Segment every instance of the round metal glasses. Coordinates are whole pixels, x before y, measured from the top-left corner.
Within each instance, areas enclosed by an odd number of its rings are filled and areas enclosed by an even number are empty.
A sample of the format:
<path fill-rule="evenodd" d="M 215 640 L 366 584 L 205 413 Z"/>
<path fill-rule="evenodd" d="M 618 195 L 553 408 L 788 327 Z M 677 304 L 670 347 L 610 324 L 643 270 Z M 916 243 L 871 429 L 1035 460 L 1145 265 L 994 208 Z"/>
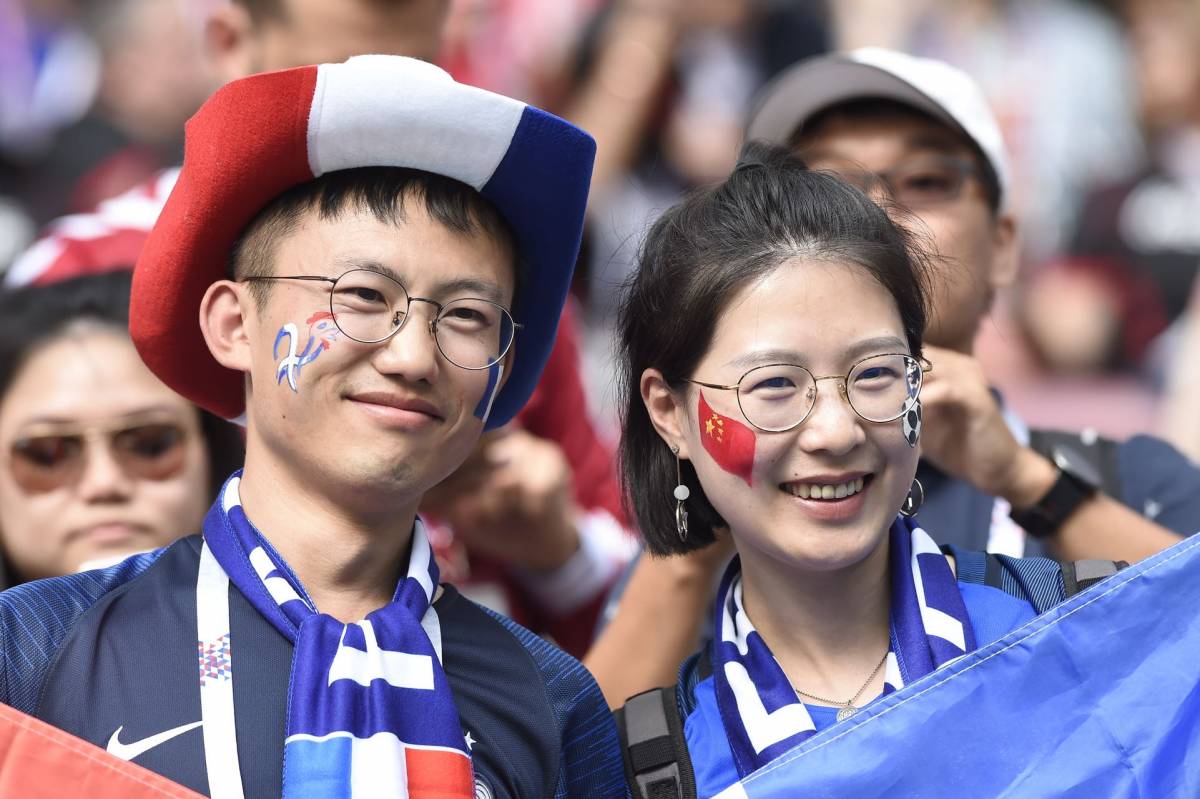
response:
<path fill-rule="evenodd" d="M 837 380 L 842 394 L 857 415 L 868 422 L 885 423 L 900 418 L 920 393 L 924 372 L 932 370 L 931 365 L 905 354 L 880 354 L 856 362 L 847 374 L 816 377 L 805 367 L 793 364 L 768 364 L 748 370 L 735 385 L 723 385 L 688 379 L 684 381 L 712 389 L 735 390 L 740 411 L 752 426 L 765 432 L 783 432 L 797 427 L 807 418 L 815 404 L 819 381 Z"/>
<path fill-rule="evenodd" d="M 383 343 L 399 332 L 411 314 L 413 302 L 432 304 L 436 312 L 429 323 L 430 331 L 441 354 L 452 364 L 468 370 L 484 370 L 501 361 L 510 349 L 516 330 L 520 328 L 507 309 L 494 302 L 479 298 L 459 298 L 445 303 L 410 295 L 402 284 L 390 276 L 369 269 L 353 269 L 336 278 L 324 276 L 251 276 L 242 279 L 248 281 L 296 280 L 330 283 L 329 299 L 332 318 L 339 331 L 352 340 L 367 344 Z"/>

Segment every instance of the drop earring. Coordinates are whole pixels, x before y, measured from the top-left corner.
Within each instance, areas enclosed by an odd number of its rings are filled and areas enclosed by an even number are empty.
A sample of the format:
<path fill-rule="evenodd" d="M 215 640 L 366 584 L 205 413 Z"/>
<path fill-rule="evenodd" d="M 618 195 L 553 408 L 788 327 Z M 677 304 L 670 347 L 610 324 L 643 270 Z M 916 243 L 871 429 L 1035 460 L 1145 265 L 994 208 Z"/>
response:
<path fill-rule="evenodd" d="M 679 449 L 678 445 L 672 445 L 671 450 L 676 457 L 677 473 L 677 484 L 672 494 L 676 500 L 675 514 L 677 533 L 681 541 L 686 540 L 688 535 L 688 513 L 684 505 L 690 494 L 689 487 L 682 482 L 681 467 L 679 456 Z"/>
<path fill-rule="evenodd" d="M 922 485 L 918 479 L 914 478 L 912 485 L 899 511 L 900 515 L 907 517 L 911 517 L 916 515 L 925 500 L 925 493 Z"/>

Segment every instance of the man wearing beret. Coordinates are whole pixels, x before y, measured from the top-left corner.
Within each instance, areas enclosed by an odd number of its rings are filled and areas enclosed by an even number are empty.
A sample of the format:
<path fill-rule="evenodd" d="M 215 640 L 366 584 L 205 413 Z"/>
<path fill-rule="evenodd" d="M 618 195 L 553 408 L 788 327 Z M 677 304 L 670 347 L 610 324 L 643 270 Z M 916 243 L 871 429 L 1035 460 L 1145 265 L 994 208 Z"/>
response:
<path fill-rule="evenodd" d="M 440 582 L 427 535 L 416 511 L 422 495 L 464 461 L 482 432 L 505 424 L 525 403 L 549 354 L 578 246 L 595 143 L 585 133 L 538 109 L 461 84 L 428 63 L 391 56 L 363 56 L 341 64 L 273 72 L 233 82 L 215 94 L 189 123 L 183 171 L 137 263 L 130 330 L 143 358 L 162 380 L 197 404 L 246 425 L 247 463 L 223 487 L 199 534 L 107 570 L 29 584 L 0 596 L 3 701 L 213 797 L 601 797 L 626 795 L 615 732 L 596 684 L 578 663 L 508 620 L 477 607 Z"/>

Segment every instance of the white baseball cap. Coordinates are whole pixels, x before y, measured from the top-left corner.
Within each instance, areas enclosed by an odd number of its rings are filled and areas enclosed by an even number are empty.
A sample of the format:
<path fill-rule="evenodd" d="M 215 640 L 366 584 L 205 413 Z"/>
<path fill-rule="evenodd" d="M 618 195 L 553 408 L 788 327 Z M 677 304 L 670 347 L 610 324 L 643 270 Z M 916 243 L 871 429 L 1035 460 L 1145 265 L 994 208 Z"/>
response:
<path fill-rule="evenodd" d="M 1000 190 L 999 205 L 1005 208 L 1011 193 L 1011 174 L 1000 128 L 979 85 L 964 72 L 942 61 L 916 57 L 897 51 L 873 47 L 808 59 L 783 72 L 764 88 L 754 101 L 746 132 L 746 140 L 761 140 L 781 145 L 787 145 L 795 133 L 815 114 L 831 106 L 856 99 L 875 98 L 892 100 L 923 111 L 966 135 L 981 151 L 996 176 Z"/>

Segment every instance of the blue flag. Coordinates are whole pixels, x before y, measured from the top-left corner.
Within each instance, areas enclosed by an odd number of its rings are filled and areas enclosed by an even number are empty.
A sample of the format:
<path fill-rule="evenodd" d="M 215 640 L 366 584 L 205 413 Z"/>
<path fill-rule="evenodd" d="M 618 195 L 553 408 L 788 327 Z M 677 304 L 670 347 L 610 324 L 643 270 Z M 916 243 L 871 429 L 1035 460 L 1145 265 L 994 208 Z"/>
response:
<path fill-rule="evenodd" d="M 883 698 L 849 720 L 823 731 L 721 793 L 717 799 L 916 797 L 927 799 L 970 797 L 1200 797 L 1200 536 L 1192 537 L 1101 582 L 1004 637 Z"/>

